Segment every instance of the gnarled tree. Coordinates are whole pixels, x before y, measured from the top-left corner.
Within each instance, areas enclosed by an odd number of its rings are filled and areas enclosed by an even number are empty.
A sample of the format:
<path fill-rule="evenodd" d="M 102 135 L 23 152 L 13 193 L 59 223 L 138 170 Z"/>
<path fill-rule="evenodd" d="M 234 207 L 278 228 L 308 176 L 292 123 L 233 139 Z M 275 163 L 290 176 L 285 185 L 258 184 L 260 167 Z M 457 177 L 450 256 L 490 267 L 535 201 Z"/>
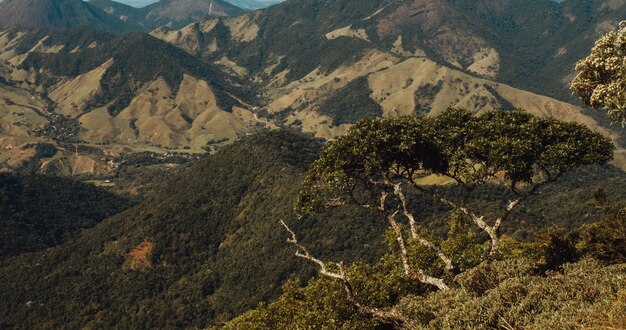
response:
<path fill-rule="evenodd" d="M 389 224 L 397 243 L 400 262 L 408 279 L 434 286 L 441 290 L 449 288 L 443 277 L 434 276 L 414 266 L 408 245 L 408 239 L 425 247 L 437 255 L 446 271 L 454 273 L 456 266 L 454 261 L 431 235 L 424 235 L 410 206 L 408 190 L 414 190 L 463 214 L 488 235 L 490 243 L 487 259 L 497 255 L 501 240 L 500 229 L 517 207 L 544 186 L 555 181 L 565 172 L 582 165 L 604 164 L 613 158 L 613 146 L 610 140 L 580 124 L 562 122 L 552 119 L 536 117 L 520 110 L 509 112 L 488 112 L 476 117 L 466 110 L 451 108 L 434 118 L 404 117 L 389 119 L 365 119 L 354 125 L 346 135 L 328 143 L 323 149 L 319 158 L 309 169 L 295 207 L 300 216 L 320 209 L 352 204 L 378 212 Z M 509 190 L 512 197 L 496 214 L 472 208 L 468 201 L 479 187 L 488 183 L 501 185 Z M 447 177 L 457 184 L 458 194 L 443 194 L 438 187 L 421 184 L 421 178 L 432 175 Z M 319 263 L 301 245 L 297 256 Z M 342 280 L 349 289 L 349 278 L 334 276 Z M 407 233 L 403 229 L 403 223 L 409 227 Z M 291 243 L 296 242 L 294 233 Z"/>

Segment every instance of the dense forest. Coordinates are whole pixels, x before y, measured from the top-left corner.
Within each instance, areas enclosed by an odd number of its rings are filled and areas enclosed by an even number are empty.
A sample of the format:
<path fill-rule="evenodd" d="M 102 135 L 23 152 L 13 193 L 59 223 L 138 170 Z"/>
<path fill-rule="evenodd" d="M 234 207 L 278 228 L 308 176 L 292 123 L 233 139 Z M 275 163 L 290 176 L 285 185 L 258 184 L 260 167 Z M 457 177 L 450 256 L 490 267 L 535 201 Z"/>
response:
<path fill-rule="evenodd" d="M 0 324 L 5 327 L 107 327 L 111 326 L 136 327 L 205 327 L 223 323 L 262 302 L 268 303 L 281 294 L 283 282 L 290 280 L 305 283 L 316 274 L 315 268 L 293 256 L 294 248 L 284 241 L 289 237 L 277 222 L 283 220 L 293 227 L 313 252 L 325 259 L 358 263 L 367 269 L 378 269 L 374 262 L 385 255 L 385 223 L 374 214 L 357 208 L 334 210 L 296 221 L 292 207 L 305 171 L 318 154 L 322 142 L 293 132 L 277 131 L 261 133 L 243 139 L 186 169 L 181 169 L 147 193 L 141 203 L 84 232 L 76 239 L 42 252 L 25 254 L 0 262 L 1 302 Z M 522 242 L 532 240 L 547 227 L 574 228 L 597 219 L 604 213 L 593 196 L 605 195 L 605 203 L 623 200 L 626 189 L 626 178 L 620 170 L 608 166 L 583 168 L 570 173 L 529 201 L 502 231 Z M 412 206 L 423 226 L 436 232 L 448 233 L 448 208 L 416 194 Z M 501 199 L 501 191 L 487 186 L 480 190 L 474 203 L 492 203 Z M 342 297 L 337 291 L 333 296 L 338 299 Z"/>

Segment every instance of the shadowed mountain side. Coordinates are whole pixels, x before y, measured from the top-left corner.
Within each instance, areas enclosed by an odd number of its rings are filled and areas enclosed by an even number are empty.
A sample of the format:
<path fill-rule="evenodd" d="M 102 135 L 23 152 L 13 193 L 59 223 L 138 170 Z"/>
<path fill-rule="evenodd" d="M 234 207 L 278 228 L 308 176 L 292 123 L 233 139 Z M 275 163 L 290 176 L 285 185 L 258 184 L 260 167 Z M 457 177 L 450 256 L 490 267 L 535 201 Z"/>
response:
<path fill-rule="evenodd" d="M 181 28 L 191 23 L 208 17 L 217 16 L 237 16 L 246 12 L 244 10 L 228 2 L 220 0 L 162 0 L 140 9 L 144 16 L 145 25 L 155 28 L 159 26 L 167 26 L 173 28 Z"/>
<path fill-rule="evenodd" d="M 0 260 L 5 258 L 27 252 L 39 251 L 63 243 L 77 236 L 83 230 L 94 226 L 104 219 L 122 211 L 131 205 L 128 201 L 120 197 L 90 185 L 66 179 L 37 176 L 0 173 Z"/>
<path fill-rule="evenodd" d="M 136 22 L 121 20 L 101 10 L 97 7 L 80 0 L 6 0 L 0 3 L 0 27 L 7 28 L 15 27 L 22 28 L 45 28 L 55 30 L 61 30 L 70 28 L 83 27 L 102 29 L 118 33 L 122 33 L 130 31 L 142 31 L 146 30 Z"/>

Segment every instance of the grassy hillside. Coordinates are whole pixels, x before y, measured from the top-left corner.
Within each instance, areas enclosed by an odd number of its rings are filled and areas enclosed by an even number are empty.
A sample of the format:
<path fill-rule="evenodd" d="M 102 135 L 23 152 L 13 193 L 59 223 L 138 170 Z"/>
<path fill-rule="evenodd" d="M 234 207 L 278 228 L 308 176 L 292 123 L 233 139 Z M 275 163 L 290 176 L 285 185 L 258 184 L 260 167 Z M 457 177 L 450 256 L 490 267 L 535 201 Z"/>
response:
<path fill-rule="evenodd" d="M 92 227 L 104 219 L 122 211 L 130 206 L 129 201 L 98 188 L 72 180 L 40 176 L 6 174 L 0 172 L 0 260 L 5 258 L 27 252 L 39 251 L 65 242 L 79 235 L 82 230 Z"/>

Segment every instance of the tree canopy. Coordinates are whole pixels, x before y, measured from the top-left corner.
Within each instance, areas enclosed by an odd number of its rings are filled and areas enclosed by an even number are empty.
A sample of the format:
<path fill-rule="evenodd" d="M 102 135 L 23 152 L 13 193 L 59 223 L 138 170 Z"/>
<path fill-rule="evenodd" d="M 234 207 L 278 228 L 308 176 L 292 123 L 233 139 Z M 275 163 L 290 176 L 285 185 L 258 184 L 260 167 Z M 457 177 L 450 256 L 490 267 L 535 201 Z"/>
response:
<path fill-rule="evenodd" d="M 307 215 L 324 208 L 353 204 L 379 212 L 386 218 L 395 235 L 407 277 L 446 290 L 447 286 L 441 278 L 432 277 L 421 269 L 411 266 L 409 251 L 401 221 L 407 221 L 411 239 L 436 253 L 447 271 L 454 272 L 457 268 L 453 259 L 441 248 L 438 240 L 427 234 L 418 226 L 409 199 L 412 192 L 422 193 L 467 217 L 490 238 L 489 258 L 496 257 L 500 243 L 500 228 L 517 206 L 544 186 L 557 180 L 563 173 L 582 165 L 604 164 L 613 158 L 613 145 L 610 140 L 580 124 L 563 122 L 549 118 L 540 118 L 519 110 L 507 112 L 491 111 L 475 117 L 469 110 L 450 108 L 437 117 L 427 118 L 413 116 L 387 119 L 365 119 L 353 126 L 348 134 L 328 143 L 323 149 L 318 160 L 313 163 L 308 172 L 295 207 L 299 215 Z M 500 210 L 494 215 L 471 207 L 467 202 L 478 187 L 488 183 L 498 184 L 508 189 L 510 198 L 504 205 L 493 205 Z M 422 183 L 427 176 L 444 177 L 457 184 L 458 192 L 452 196 L 440 193 L 436 186 Z M 320 264 L 318 260 L 307 254 L 305 247 L 299 246 L 300 256 Z M 290 242 L 297 243 L 294 234 Z"/>

